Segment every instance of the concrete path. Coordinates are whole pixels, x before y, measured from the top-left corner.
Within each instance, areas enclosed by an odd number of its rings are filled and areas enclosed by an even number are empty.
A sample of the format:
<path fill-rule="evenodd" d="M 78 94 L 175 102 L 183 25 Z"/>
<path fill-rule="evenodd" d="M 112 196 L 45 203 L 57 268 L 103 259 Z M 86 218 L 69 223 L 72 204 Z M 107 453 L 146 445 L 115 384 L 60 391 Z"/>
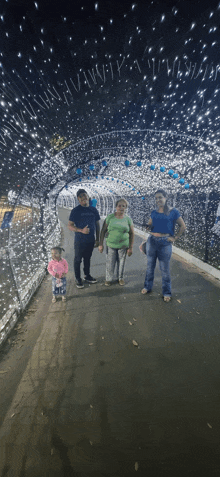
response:
<path fill-rule="evenodd" d="M 0 356 L 1 414 L 0 442 L 1 446 L 0 475 L 4 477 L 64 477 L 68 476 L 87 477 L 119 477 L 137 475 L 146 477 L 171 476 L 212 476 L 220 474 L 220 428 L 219 381 L 220 361 L 219 348 L 220 326 L 220 285 L 218 281 L 200 273 L 198 269 L 173 256 L 171 266 L 173 290 L 173 301 L 166 305 L 161 298 L 161 276 L 157 266 L 153 293 L 146 296 L 139 294 L 143 285 L 146 267 L 146 259 L 138 250 L 142 238 L 136 237 L 134 253 L 126 262 L 125 286 L 114 285 L 108 288 L 104 286 L 105 266 L 105 254 L 93 253 L 91 273 L 100 280 L 94 285 L 86 285 L 81 291 L 75 287 L 72 267 L 73 235 L 66 227 L 69 212 L 61 209 L 60 216 L 63 224 L 65 257 L 70 265 L 68 280 L 67 302 L 51 304 L 51 287 L 50 276 L 46 277 L 42 286 L 32 301 L 32 312 L 21 320 L 17 331 L 21 336 L 6 344 Z"/>

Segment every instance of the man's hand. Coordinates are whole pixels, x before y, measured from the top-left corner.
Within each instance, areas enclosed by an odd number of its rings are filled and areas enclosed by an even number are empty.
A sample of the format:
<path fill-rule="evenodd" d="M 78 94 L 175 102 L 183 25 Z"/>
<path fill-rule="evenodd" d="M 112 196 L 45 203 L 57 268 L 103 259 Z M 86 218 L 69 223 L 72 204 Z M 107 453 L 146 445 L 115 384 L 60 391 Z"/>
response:
<path fill-rule="evenodd" d="M 103 251 L 103 247 L 104 249 L 103 245 L 99 245 L 98 249 L 101 254 Z"/>
<path fill-rule="evenodd" d="M 59 274 L 57 272 L 55 275 L 55 278 L 59 278 Z"/>
<path fill-rule="evenodd" d="M 82 229 L 81 232 L 81 233 L 85 234 L 89 234 L 90 230 L 88 227 L 88 225 Z"/>
<path fill-rule="evenodd" d="M 97 240 L 95 240 L 94 248 L 97 248 L 99 245 L 99 241 Z"/>
<path fill-rule="evenodd" d="M 62 278 L 66 277 L 66 273 L 64 271 L 61 276 L 61 278 Z"/>
<path fill-rule="evenodd" d="M 127 255 L 130 257 L 131 256 L 133 251 L 132 248 L 128 248 L 127 251 Z"/>

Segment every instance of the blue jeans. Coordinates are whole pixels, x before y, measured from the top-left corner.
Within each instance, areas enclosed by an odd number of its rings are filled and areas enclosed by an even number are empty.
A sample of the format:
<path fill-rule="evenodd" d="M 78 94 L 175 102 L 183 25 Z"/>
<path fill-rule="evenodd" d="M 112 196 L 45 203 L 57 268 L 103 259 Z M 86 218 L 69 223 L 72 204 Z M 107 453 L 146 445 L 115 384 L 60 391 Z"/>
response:
<path fill-rule="evenodd" d="M 151 292 L 153 284 L 154 277 L 154 273 L 157 257 L 159 261 L 160 268 L 162 275 L 162 290 L 163 296 L 171 296 L 171 289 L 170 264 L 170 260 L 172 253 L 172 244 L 166 239 L 169 237 L 158 237 L 150 236 L 148 240 L 146 249 L 147 253 L 147 268 L 145 280 L 144 284 L 144 288 Z"/>

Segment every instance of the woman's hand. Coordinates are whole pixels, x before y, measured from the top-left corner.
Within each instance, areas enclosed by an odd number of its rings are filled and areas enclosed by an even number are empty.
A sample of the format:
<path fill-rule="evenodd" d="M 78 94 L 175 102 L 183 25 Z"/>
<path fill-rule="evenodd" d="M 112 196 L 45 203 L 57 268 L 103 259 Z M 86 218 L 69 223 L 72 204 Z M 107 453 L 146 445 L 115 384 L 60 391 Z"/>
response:
<path fill-rule="evenodd" d="M 95 240 L 94 248 L 97 248 L 99 245 L 99 241 L 97 240 Z"/>
<path fill-rule="evenodd" d="M 99 252 L 102 253 L 104 248 L 103 245 L 99 245 L 98 248 Z"/>
<path fill-rule="evenodd" d="M 64 271 L 61 276 L 61 278 L 67 277 L 65 276 L 67 275 Z"/>
<path fill-rule="evenodd" d="M 128 248 L 127 251 L 127 255 L 130 257 L 131 256 L 133 252 L 132 248 Z"/>
<path fill-rule="evenodd" d="M 59 274 L 57 273 L 55 273 L 55 278 L 59 278 Z"/>
<path fill-rule="evenodd" d="M 175 238 L 173 237 L 169 237 L 166 239 L 170 242 L 175 242 Z"/>

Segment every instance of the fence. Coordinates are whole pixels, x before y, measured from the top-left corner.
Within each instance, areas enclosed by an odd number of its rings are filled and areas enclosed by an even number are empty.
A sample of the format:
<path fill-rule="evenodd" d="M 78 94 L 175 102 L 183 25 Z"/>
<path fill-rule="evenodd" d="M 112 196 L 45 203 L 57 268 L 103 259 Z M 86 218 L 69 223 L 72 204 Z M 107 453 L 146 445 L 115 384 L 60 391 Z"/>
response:
<path fill-rule="evenodd" d="M 60 243 L 61 233 L 57 210 L 57 206 L 71 208 L 75 207 L 78 203 L 76 198 L 70 196 L 65 197 L 51 194 L 46 198 L 40 197 L 29 201 L 20 199 L 20 203 L 10 204 L 6 198 L 0 199 L 0 218 L 1 222 L 0 235 L 0 317 L 0 345 L 5 339 L 16 322 L 19 314 L 26 306 L 44 277 L 52 245 Z M 220 195 L 217 191 L 210 194 L 190 195 L 177 194 L 170 198 L 170 205 L 176 207 L 180 212 L 188 229 L 175 245 L 216 268 L 220 269 Z M 133 220 L 135 226 L 143 231 L 152 211 L 155 207 L 154 195 L 147 195 L 143 201 L 140 197 L 125 196 L 129 204 L 128 214 Z M 97 199 L 97 208 L 101 216 L 105 216 L 114 210 L 117 197 L 99 195 Z"/>

